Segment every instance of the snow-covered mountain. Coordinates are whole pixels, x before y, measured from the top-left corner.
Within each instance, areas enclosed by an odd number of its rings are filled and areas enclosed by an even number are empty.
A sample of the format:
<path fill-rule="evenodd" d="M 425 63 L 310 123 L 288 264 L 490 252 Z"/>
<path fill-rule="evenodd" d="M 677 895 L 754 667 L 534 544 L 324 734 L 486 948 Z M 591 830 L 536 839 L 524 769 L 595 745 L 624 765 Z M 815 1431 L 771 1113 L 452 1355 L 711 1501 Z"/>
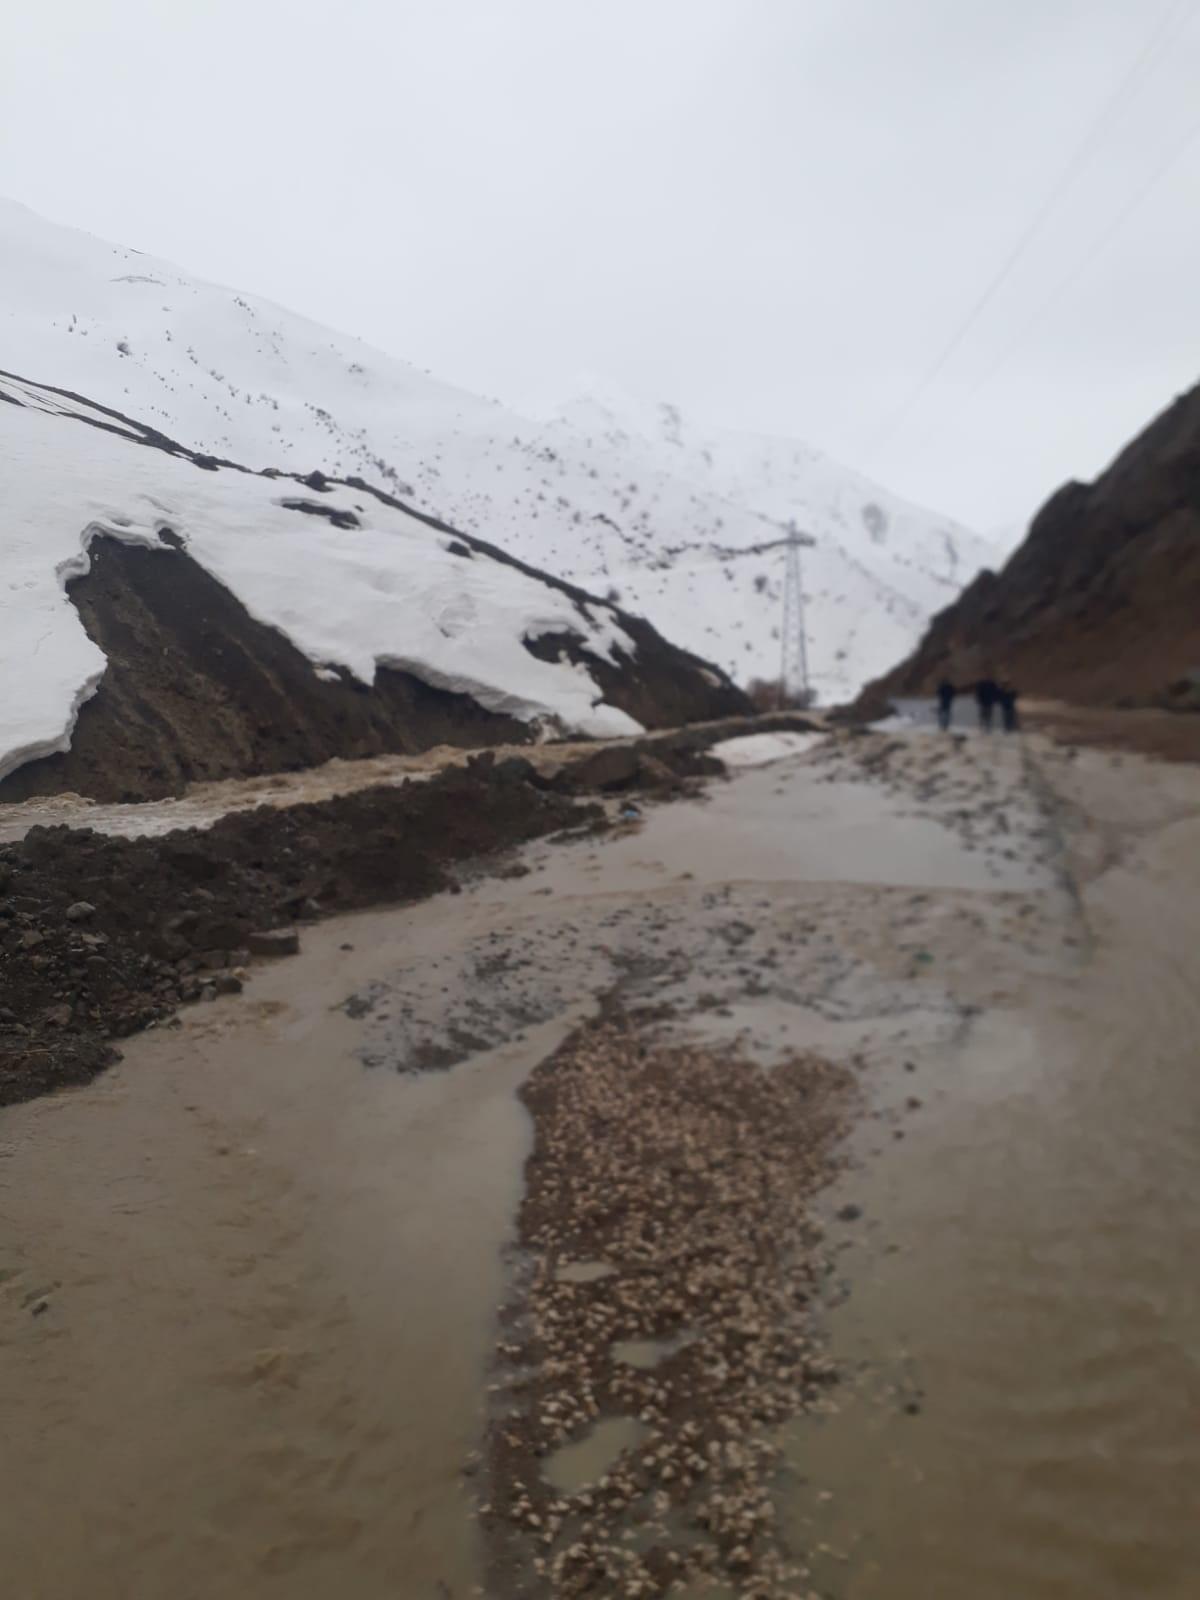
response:
<path fill-rule="evenodd" d="M 191 447 L 253 467 L 358 477 L 522 559 L 600 593 L 615 592 L 626 609 L 646 616 L 667 638 L 721 664 L 742 682 L 777 672 L 783 552 L 747 553 L 779 536 L 779 523 L 793 518 L 818 541 L 804 559 L 810 666 L 822 700 L 842 699 L 912 648 L 928 620 L 996 552 L 963 528 L 902 501 L 795 441 L 696 431 L 672 406 L 637 406 L 592 389 L 549 420 L 532 419 L 437 381 L 411 366 L 255 297 L 202 282 L 161 261 L 45 221 L 21 206 L 0 202 L 0 368 L 46 385 L 58 385 L 156 427 Z"/>
<path fill-rule="evenodd" d="M 876 662 L 892 661 L 906 639 L 919 637 L 931 613 L 941 610 L 982 567 L 994 565 L 1001 553 L 995 544 L 942 517 L 908 503 L 814 449 L 796 440 L 697 427 L 674 404 L 638 402 L 593 379 L 561 409 L 545 436 L 578 442 L 610 463 L 611 474 L 623 487 L 621 517 L 589 527 L 586 555 L 564 568 L 596 589 L 610 583 L 625 602 L 744 682 L 756 677 L 771 678 L 779 671 L 784 549 L 758 553 L 793 523 L 817 541 L 802 557 L 810 670 L 819 697 L 827 703 L 847 699 Z M 661 515 L 666 483 L 687 496 L 682 514 Z"/>

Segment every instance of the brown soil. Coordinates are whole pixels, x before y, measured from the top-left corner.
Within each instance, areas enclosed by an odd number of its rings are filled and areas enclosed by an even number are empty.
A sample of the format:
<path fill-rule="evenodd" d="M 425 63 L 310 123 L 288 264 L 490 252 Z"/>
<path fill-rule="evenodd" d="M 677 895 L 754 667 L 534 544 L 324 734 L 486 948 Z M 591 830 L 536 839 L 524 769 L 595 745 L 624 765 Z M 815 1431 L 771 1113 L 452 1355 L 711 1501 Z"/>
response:
<path fill-rule="evenodd" d="M 983 572 L 949 608 L 935 617 L 915 654 L 866 690 L 858 703 L 863 710 L 878 710 L 893 696 L 930 694 L 943 676 L 964 684 L 988 673 L 1013 679 L 1024 693 L 1084 704 L 1116 706 L 1179 705 L 1189 703 L 1188 674 L 1200 668 L 1200 385 L 1161 414 L 1093 484 L 1068 483 L 1036 516 L 1025 540 L 1000 573 Z"/>
<path fill-rule="evenodd" d="M 507 1313 L 508 1338 L 498 1347 L 511 1405 L 491 1433 L 491 1503 L 482 1510 L 491 1545 L 494 1592 L 518 1596 L 659 1595 L 687 1575 L 718 1574 L 764 1600 L 795 1593 L 803 1575 L 777 1539 L 770 1490 L 778 1425 L 818 1399 L 836 1373 L 817 1348 L 807 1312 L 824 1271 L 819 1229 L 807 1216 L 808 1202 L 834 1171 L 834 1150 L 854 1103 L 849 1073 L 810 1056 L 782 1063 L 771 1072 L 728 1053 L 650 1044 L 633 1020 L 617 1011 L 582 1029 L 535 1071 L 522 1092 L 536 1125 L 519 1225 L 530 1268 Z M 646 1437 L 577 1493 L 559 1493 L 542 1473 L 544 1458 L 607 1415 L 640 1421 Z M 615 1359 L 614 1341 L 665 1337 L 687 1341 L 650 1370 Z M 614 1274 L 589 1282 L 563 1280 L 561 1265 L 604 1262 Z"/>
<path fill-rule="evenodd" d="M 664 796 L 690 789 L 716 765 L 704 747 L 725 728 L 721 724 L 580 755 L 545 774 L 522 756 L 480 752 L 430 778 L 363 789 L 319 801 L 231 812 L 210 826 L 132 838 L 65 826 L 33 826 L 19 842 L 0 846 L 0 1105 L 87 1080 L 117 1058 L 110 1041 L 170 1016 L 179 1004 L 241 989 L 241 968 L 256 954 L 289 953 L 270 949 L 263 933 L 341 911 L 418 899 L 457 885 L 448 868 L 545 834 L 581 835 L 609 825 L 600 807 L 575 801 L 582 794 L 637 791 Z"/>
<path fill-rule="evenodd" d="M 68 1084 L 87 1081 L 116 1057 L 110 1040 L 169 1016 L 180 1003 L 241 987 L 236 969 L 249 959 L 258 934 L 308 918 L 385 902 L 413 900 L 453 885 L 448 865 L 567 827 L 595 822 L 599 812 L 532 784 L 533 768 L 517 757 L 498 763 L 486 752 L 434 779 L 276 810 L 263 808 L 228 816 L 208 830 L 182 830 L 157 838 L 127 839 L 63 827 L 33 828 L 21 843 L 0 848 L 0 1105 Z"/>
<path fill-rule="evenodd" d="M 1200 716 L 1152 708 L 1122 710 L 1102 707 L 1076 706 L 1050 701 L 1035 701 L 1022 708 L 1022 724 L 1034 731 L 1046 734 L 1060 744 L 1086 746 L 1130 752 L 1172 762 L 1200 763 Z"/>

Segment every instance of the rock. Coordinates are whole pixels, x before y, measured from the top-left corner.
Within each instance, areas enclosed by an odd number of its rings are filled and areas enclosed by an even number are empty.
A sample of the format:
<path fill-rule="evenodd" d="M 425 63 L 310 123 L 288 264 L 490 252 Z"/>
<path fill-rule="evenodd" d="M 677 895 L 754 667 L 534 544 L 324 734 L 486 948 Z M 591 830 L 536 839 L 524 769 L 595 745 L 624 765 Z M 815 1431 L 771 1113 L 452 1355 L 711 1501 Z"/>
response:
<path fill-rule="evenodd" d="M 638 778 L 640 759 L 637 753 L 629 746 L 616 746 L 600 750 L 566 766 L 559 776 L 564 785 L 573 790 L 597 790 L 604 792 L 626 788 L 634 784 Z"/>
<path fill-rule="evenodd" d="M 299 953 L 299 933 L 294 929 L 278 929 L 253 932 L 247 935 L 246 943 L 250 954 L 265 957 L 280 957 Z"/>
<path fill-rule="evenodd" d="M 219 973 L 213 980 L 213 986 L 218 994 L 227 995 L 240 993 L 243 989 L 243 982 L 240 977 L 232 973 Z"/>
<path fill-rule="evenodd" d="M 80 900 L 68 906 L 65 915 L 68 921 L 73 922 L 85 921 L 95 914 L 96 907 L 88 902 Z"/>
<path fill-rule="evenodd" d="M 846 1221 L 854 1221 L 858 1219 L 862 1216 L 862 1208 L 856 1204 L 850 1203 L 841 1207 L 836 1214 L 839 1220 Z"/>
<path fill-rule="evenodd" d="M 681 779 L 660 759 L 643 752 L 637 759 L 637 773 L 639 784 L 648 788 L 670 791 L 679 787 Z"/>
<path fill-rule="evenodd" d="M 218 994 L 218 990 L 215 984 L 210 983 L 204 985 L 200 992 L 200 999 L 206 1001 L 212 1001 L 216 999 Z"/>
<path fill-rule="evenodd" d="M 39 930 L 31 929 L 25 932 L 21 937 L 21 944 L 24 949 L 33 949 L 44 943 L 45 937 Z"/>

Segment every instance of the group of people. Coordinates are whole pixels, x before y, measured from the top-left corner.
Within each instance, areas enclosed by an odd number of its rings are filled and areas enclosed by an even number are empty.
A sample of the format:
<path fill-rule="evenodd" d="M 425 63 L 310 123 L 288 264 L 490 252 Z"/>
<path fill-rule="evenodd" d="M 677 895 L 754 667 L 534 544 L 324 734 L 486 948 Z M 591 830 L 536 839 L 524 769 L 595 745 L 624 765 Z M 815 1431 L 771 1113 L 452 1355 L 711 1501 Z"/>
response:
<path fill-rule="evenodd" d="M 988 732 L 992 730 L 996 708 L 1000 708 L 1003 727 L 1006 732 L 1016 731 L 1018 725 L 1017 714 L 1018 691 L 1011 683 L 998 681 L 985 675 L 973 687 L 981 731 Z M 942 680 L 937 689 L 938 725 L 945 731 L 951 726 L 955 697 L 962 691 L 949 680 Z"/>

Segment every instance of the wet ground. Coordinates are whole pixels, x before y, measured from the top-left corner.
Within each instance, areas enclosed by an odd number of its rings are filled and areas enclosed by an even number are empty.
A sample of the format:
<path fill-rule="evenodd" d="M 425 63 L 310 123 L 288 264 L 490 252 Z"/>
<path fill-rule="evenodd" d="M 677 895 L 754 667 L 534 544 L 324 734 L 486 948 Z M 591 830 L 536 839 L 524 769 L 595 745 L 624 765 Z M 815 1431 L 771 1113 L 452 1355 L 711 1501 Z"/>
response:
<path fill-rule="evenodd" d="M 248 992 L 129 1042 L 124 1063 L 92 1086 L 7 1111 L 0 1122 L 1 1551 L 29 1597 L 158 1600 L 162 1596 L 469 1596 L 482 1572 L 471 1455 L 495 1406 L 496 1313 L 513 1291 L 515 1221 L 532 1129 L 514 1091 L 594 1003 L 617 988 L 663 1043 L 733 1044 L 766 1067 L 798 1048 L 851 1064 L 866 1094 L 849 1170 L 821 1201 L 837 1261 L 822 1319 L 847 1381 L 782 1432 L 789 1465 L 773 1488 L 779 1518 L 796 1551 L 812 1554 L 812 1590 L 849 1599 L 1191 1595 L 1200 1555 L 1196 1277 L 1200 903 L 1200 773 L 1089 753 L 1077 759 L 1024 740 L 969 740 L 850 738 L 711 787 L 705 799 L 652 809 L 643 825 L 593 841 L 528 847 L 518 877 L 483 879 L 414 908 L 333 920 L 307 932 L 301 956 L 258 974 Z M 617 1430 L 574 1439 L 559 1484 L 603 1471 L 633 1439 Z M 605 1293 L 604 1264 L 581 1260 L 562 1271 Z M 619 1356 L 635 1373 L 656 1354 L 639 1343 Z"/>

